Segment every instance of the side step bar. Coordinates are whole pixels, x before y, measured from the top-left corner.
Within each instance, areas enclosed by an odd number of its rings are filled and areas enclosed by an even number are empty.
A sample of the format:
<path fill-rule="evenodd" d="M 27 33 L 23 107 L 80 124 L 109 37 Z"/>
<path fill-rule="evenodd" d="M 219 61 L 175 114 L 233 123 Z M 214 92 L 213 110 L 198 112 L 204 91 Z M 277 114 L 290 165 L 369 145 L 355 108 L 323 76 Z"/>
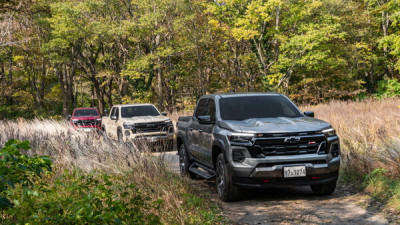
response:
<path fill-rule="evenodd" d="M 211 179 L 215 177 L 215 172 L 197 163 L 193 163 L 188 170 L 195 174 L 205 179 Z M 201 168 L 202 170 L 198 169 Z"/>

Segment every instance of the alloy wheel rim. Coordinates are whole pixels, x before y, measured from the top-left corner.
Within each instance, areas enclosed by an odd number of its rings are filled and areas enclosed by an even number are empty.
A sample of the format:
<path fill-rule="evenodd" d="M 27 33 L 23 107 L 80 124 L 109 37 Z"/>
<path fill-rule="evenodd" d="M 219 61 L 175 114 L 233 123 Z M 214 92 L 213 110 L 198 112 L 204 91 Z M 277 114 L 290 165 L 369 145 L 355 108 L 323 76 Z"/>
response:
<path fill-rule="evenodd" d="M 217 187 L 218 193 L 221 197 L 223 195 L 225 183 L 224 180 L 224 168 L 221 161 L 219 160 L 217 163 Z"/>

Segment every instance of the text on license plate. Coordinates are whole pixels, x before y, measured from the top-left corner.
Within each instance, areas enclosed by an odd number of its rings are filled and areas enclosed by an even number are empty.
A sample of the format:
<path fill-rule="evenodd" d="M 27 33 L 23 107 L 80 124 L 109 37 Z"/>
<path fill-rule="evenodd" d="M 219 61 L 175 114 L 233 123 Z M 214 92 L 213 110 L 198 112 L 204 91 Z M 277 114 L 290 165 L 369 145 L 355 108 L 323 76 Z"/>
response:
<path fill-rule="evenodd" d="M 291 167 L 284 167 L 284 176 L 285 178 L 296 177 L 305 177 L 306 175 L 306 167 L 304 166 L 293 166 Z"/>

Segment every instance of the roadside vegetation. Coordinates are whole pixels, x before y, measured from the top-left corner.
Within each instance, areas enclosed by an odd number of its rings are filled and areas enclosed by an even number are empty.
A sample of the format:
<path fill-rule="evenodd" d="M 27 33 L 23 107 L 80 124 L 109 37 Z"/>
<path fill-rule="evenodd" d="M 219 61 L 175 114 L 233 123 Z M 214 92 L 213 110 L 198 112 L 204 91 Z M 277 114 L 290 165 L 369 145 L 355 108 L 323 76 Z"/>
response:
<path fill-rule="evenodd" d="M 315 106 L 303 106 L 302 109 L 309 109 L 315 111 L 315 117 L 329 122 L 337 131 L 341 139 L 342 159 L 342 182 L 349 184 L 353 184 L 361 190 L 363 190 L 376 200 L 388 206 L 383 208 L 389 208 L 400 214 L 400 139 L 399 135 L 400 131 L 400 98 L 387 98 L 382 100 L 374 99 L 369 99 L 358 102 L 333 101 L 329 103 Z"/>
<path fill-rule="evenodd" d="M 194 185 L 167 169 L 163 162 L 162 155 L 158 157 L 151 157 L 147 149 L 137 150 L 131 146 L 121 145 L 108 140 L 103 140 L 102 136 L 80 133 L 71 129 L 67 123 L 50 120 L 38 120 L 26 121 L 21 119 L 16 121 L 0 121 L 0 161 L 1 188 L 0 193 L 0 221 L 4 224 L 85 224 L 89 223 L 126 224 L 213 224 L 224 223 L 215 204 L 209 200 L 208 193 L 199 193 Z M 6 170 L 14 171 L 11 175 Z M 25 140 L 21 142 L 13 139 Z"/>

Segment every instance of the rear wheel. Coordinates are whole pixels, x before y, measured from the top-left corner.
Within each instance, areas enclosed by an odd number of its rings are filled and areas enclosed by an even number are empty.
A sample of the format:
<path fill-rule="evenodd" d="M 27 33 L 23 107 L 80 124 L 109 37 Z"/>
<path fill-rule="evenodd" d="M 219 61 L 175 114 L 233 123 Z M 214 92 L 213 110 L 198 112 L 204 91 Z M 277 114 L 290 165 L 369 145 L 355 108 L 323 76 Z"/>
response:
<path fill-rule="evenodd" d="M 239 192 L 239 188 L 234 185 L 232 179 L 232 178 L 229 173 L 227 165 L 225 161 L 223 153 L 220 153 L 217 158 L 216 165 L 216 185 L 219 198 L 223 201 L 228 202 L 237 200 L 240 196 Z"/>
<path fill-rule="evenodd" d="M 197 176 L 196 174 L 192 173 L 189 169 L 192 163 L 190 161 L 188 157 L 186 149 L 184 145 L 185 144 L 182 144 L 179 149 L 179 161 L 180 173 L 182 177 L 186 177 L 187 176 L 191 178 L 191 179 L 195 179 Z"/>
<path fill-rule="evenodd" d="M 326 195 L 331 195 L 335 190 L 337 181 L 336 180 L 334 181 L 329 183 L 323 184 L 314 185 L 310 185 L 311 189 L 312 190 L 314 194 L 321 196 Z"/>

